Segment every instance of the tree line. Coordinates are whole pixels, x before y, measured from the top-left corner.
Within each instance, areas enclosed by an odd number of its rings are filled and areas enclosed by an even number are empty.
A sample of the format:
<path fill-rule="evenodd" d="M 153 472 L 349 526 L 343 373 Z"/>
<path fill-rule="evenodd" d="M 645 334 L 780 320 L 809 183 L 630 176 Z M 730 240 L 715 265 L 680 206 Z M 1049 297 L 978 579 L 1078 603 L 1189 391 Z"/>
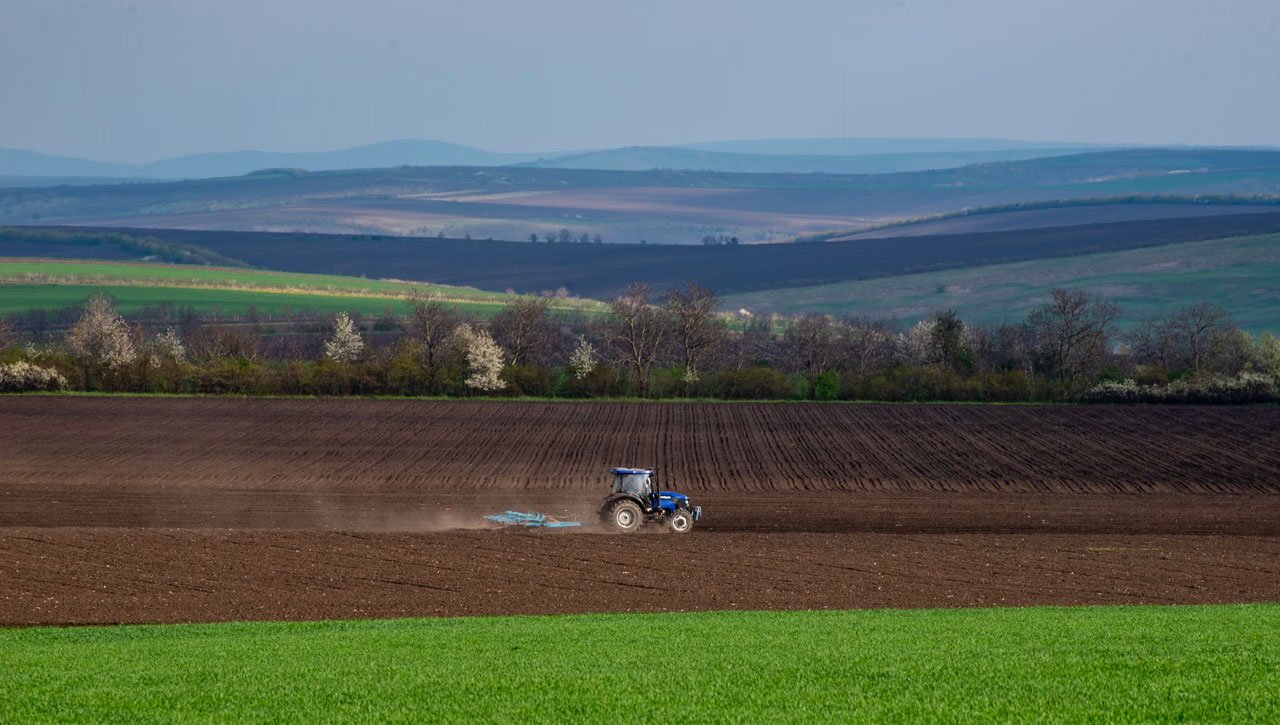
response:
<path fill-rule="evenodd" d="M 795 318 L 725 314 L 714 291 L 691 281 L 656 295 L 642 283 L 609 300 L 606 314 L 594 316 L 552 309 L 546 298 L 519 297 L 488 317 L 475 317 L 422 293 L 405 300 L 400 314 L 363 318 L 345 313 L 269 327 L 257 319 L 214 322 L 188 311 L 153 310 L 145 325 L 123 319 L 108 296 L 94 295 L 76 314 L 66 334 L 37 344 L 13 318 L 0 325 L 0 390 L 85 390 L 214 394 L 606 397 L 895 401 L 1280 402 L 1280 342 L 1274 334 L 1249 335 L 1218 305 L 1200 302 L 1120 328 L 1121 309 L 1105 296 L 1060 288 L 1018 323 L 992 326 L 972 325 L 948 308 L 906 327 L 891 319 L 813 314 Z"/>
<path fill-rule="evenodd" d="M 107 231 L 69 231 L 12 227 L 0 227 L 0 242 L 32 242 L 41 244 L 114 247 L 135 253 L 139 256 L 153 257 L 161 261 L 179 264 L 213 265 L 232 267 L 249 267 L 245 262 L 221 254 L 201 246 L 160 239 L 155 237 Z"/>
<path fill-rule="evenodd" d="M 593 235 L 587 232 L 583 232 L 576 237 L 568 228 L 562 228 L 557 232 L 547 232 L 541 239 L 536 232 L 530 234 L 528 238 L 528 242 L 535 243 L 543 242 L 550 243 L 561 243 L 565 244 L 574 243 L 586 244 L 590 243 L 595 244 L 603 244 L 603 237 L 597 233 Z"/>

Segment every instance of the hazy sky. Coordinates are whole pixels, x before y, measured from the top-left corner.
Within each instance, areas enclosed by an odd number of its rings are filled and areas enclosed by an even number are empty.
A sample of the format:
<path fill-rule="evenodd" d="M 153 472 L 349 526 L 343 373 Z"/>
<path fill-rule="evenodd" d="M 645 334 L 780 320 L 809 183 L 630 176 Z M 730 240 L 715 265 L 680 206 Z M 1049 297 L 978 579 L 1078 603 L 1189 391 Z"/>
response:
<path fill-rule="evenodd" d="M 450 0 L 323 2 L 319 0 L 1 0 L 0 5 L 0 146 L 117 161 L 143 161 L 185 153 L 242 149 L 323 150 L 399 138 L 440 139 L 502 151 L 540 151 L 753 138 L 842 136 L 841 84 L 846 75 L 848 136 L 998 137 L 1069 141 L 1280 145 L 1280 0 L 843 0 L 839 1 L 681 0 Z"/>

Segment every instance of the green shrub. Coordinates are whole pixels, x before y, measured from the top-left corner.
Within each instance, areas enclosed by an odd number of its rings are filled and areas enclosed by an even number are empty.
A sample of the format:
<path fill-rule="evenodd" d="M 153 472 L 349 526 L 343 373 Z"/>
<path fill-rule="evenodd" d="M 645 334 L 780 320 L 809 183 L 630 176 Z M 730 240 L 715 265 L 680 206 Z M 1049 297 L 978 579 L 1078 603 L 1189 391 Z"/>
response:
<path fill-rule="evenodd" d="M 502 374 L 502 378 L 507 384 L 506 392 L 513 396 L 532 396 L 541 397 L 550 396 L 556 387 L 557 377 L 554 371 L 546 367 L 534 365 L 506 366 Z"/>
<path fill-rule="evenodd" d="M 719 371 L 706 375 L 699 385 L 700 394 L 704 396 L 732 400 L 763 400 L 786 399 L 792 397 L 793 391 L 792 381 L 784 374 L 767 366 L 736 370 L 732 369 Z"/>
<path fill-rule="evenodd" d="M 599 363 L 585 377 L 580 379 L 569 370 L 565 370 L 561 373 L 560 382 L 556 394 L 563 397 L 580 398 L 625 397 L 631 389 L 626 371 L 618 369 L 604 363 Z"/>

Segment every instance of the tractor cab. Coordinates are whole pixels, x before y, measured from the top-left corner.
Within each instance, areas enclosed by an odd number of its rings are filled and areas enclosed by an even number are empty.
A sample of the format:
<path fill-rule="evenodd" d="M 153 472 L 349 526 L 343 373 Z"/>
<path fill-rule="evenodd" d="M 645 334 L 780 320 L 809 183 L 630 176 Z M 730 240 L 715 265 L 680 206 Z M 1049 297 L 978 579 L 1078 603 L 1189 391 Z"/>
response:
<path fill-rule="evenodd" d="M 616 494 L 621 493 L 629 494 L 647 502 L 652 498 L 653 486 L 653 471 L 642 469 L 614 468 L 612 471 L 614 476 L 612 492 Z"/>
<path fill-rule="evenodd" d="M 675 533 L 687 533 L 701 516 L 701 507 L 693 506 L 687 496 L 679 493 L 659 490 L 654 472 L 648 469 L 628 468 L 614 468 L 612 489 L 600 511 L 602 522 L 618 531 L 629 532 L 637 530 L 643 525 L 651 523 L 661 523 Z"/>

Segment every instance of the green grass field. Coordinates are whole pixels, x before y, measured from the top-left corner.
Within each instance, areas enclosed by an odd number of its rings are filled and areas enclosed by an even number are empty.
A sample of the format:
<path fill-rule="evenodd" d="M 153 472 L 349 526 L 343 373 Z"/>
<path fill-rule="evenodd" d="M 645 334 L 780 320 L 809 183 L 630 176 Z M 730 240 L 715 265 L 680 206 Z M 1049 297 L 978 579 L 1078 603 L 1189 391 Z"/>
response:
<path fill-rule="evenodd" d="M 276 316 L 287 310 L 297 313 L 307 311 L 331 314 L 341 311 L 381 316 L 388 308 L 396 317 L 405 315 L 402 298 L 332 295 L 305 293 L 283 293 L 228 289 L 109 285 L 0 285 L 0 316 L 36 308 L 52 309 L 82 305 L 94 292 L 103 292 L 115 298 L 119 311 L 126 315 L 137 314 L 143 307 L 171 303 L 179 307 L 191 307 L 203 315 L 217 311 L 224 315 L 244 315 L 251 306 L 262 316 Z M 484 315 L 499 309 L 504 302 L 502 301 L 448 302 L 451 307 Z"/>
<path fill-rule="evenodd" d="M 327 313 L 342 311 L 381 315 L 387 308 L 401 315 L 404 298 L 415 291 L 431 295 L 465 310 L 482 313 L 495 310 L 516 296 L 468 288 L 363 278 L 184 265 L 123 263 L 119 262 L 12 259 L 0 258 L 0 315 L 36 308 L 54 308 L 78 305 L 96 291 L 105 291 L 117 299 L 119 310 L 128 315 L 146 306 L 166 303 L 191 307 L 204 314 L 217 309 L 226 314 L 242 314 L 252 306 L 262 315 L 276 315 L 287 309 L 294 311 L 312 310 Z M 553 308 L 593 311 L 602 306 L 592 300 L 555 300 Z"/>
<path fill-rule="evenodd" d="M 1165 245 L 1124 251 L 983 266 L 823 285 L 772 290 L 725 296 L 726 309 L 745 308 L 756 314 L 778 312 L 792 314 L 815 311 L 837 315 L 860 314 L 897 317 L 905 322 L 920 319 L 940 309 L 953 308 L 967 321 L 986 324 L 1022 321 L 1031 309 L 1045 302 L 1054 286 L 1098 291 L 1120 304 L 1126 324 L 1149 314 L 1167 314 L 1178 307 L 1202 300 L 1217 302 L 1232 313 L 1240 326 L 1253 332 L 1280 330 L 1280 234 Z"/>
<path fill-rule="evenodd" d="M 753 722 L 784 721 L 941 722 L 1008 721 L 1280 721 L 1280 604 L 1190 607 L 1123 607 L 815 612 L 721 612 L 686 614 L 634 614 L 303 623 L 251 623 L 0 631 L 0 713 L 5 721 L 384 721 Z"/>

